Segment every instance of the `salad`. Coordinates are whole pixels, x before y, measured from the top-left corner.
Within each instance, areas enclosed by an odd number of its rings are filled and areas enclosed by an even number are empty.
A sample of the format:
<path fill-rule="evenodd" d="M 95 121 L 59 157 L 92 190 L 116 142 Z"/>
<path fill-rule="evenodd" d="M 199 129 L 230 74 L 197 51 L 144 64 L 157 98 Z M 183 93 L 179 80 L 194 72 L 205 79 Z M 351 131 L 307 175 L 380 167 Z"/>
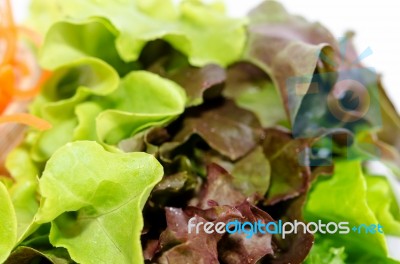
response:
<path fill-rule="evenodd" d="M 186 0 L 177 5 L 168 0 L 32 0 L 28 24 L 33 30 L 15 25 L 8 0 L 1 4 L 0 51 L 0 132 L 16 123 L 28 125 L 17 145 L 7 152 L 0 184 L 0 263 L 174 263 L 265 263 L 282 264 L 399 263 L 388 249 L 388 240 L 400 238 L 399 180 L 400 176 L 400 118 L 381 84 L 379 74 L 359 62 L 357 52 L 352 44 L 353 32 L 338 40 L 322 25 L 288 13 L 279 2 L 266 1 L 242 18 L 227 17 L 221 2 L 205 3 L 200 0 Z M 17 114 L 12 105 L 27 106 L 27 114 L 21 106 Z M 12 144 L 2 135 L 2 145 Z M 377 165 L 385 169 L 384 173 L 376 169 Z"/>

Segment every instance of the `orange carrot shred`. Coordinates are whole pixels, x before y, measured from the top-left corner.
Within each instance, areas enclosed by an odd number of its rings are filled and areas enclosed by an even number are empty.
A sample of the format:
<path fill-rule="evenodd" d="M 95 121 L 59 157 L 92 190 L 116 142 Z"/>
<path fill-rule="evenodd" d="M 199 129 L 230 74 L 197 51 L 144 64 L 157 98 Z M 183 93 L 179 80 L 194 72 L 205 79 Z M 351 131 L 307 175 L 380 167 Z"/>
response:
<path fill-rule="evenodd" d="M 9 29 L 5 32 L 5 36 L 4 36 L 8 43 L 8 45 L 6 45 L 5 52 L 3 58 L 3 64 L 10 63 L 14 57 L 15 53 L 17 49 L 17 35 L 16 26 L 15 28 L 13 17 L 9 0 L 5 0 L 4 7 L 5 11 L 4 15 L 5 19 L 4 23 L 6 28 Z"/>
<path fill-rule="evenodd" d="M 22 34 L 29 38 L 38 48 L 41 44 L 41 39 L 39 35 L 28 28 L 21 26 L 17 26 L 14 22 L 10 0 L 0 0 L 0 43 L 5 47 L 0 55 L 0 118 L 4 112 L 12 101 L 17 100 L 27 100 L 32 98 L 38 94 L 42 85 L 50 77 L 50 72 L 44 71 L 38 76 L 37 71 L 31 66 L 34 64 L 27 62 L 24 53 L 20 54 L 20 52 L 24 52 L 24 47 L 19 45 L 18 40 L 18 34 Z M 22 89 L 19 87 L 22 84 L 29 84 L 32 86 Z M 6 119 L 0 119 L 3 120 L 14 120 L 7 117 Z M 21 116 L 16 115 L 19 121 L 20 121 Z M 31 118 L 29 122 L 33 123 Z"/>
<path fill-rule="evenodd" d="M 22 61 L 18 59 L 16 59 L 15 61 L 14 59 L 13 65 L 15 69 L 19 74 L 19 76 L 24 77 L 26 77 L 32 75 L 32 71 L 28 64 L 24 61 Z"/>
<path fill-rule="evenodd" d="M 8 104 L 11 102 L 12 98 L 13 91 L 12 91 L 14 84 L 14 78 L 12 68 L 9 66 L 5 66 L 1 68 L 0 69 L 0 82 L 1 86 L 0 93 L 1 97 L 0 102 L 0 113 L 4 111 Z"/>
<path fill-rule="evenodd" d="M 27 36 L 37 47 L 41 46 L 42 42 L 42 39 L 39 34 L 38 34 L 34 31 L 24 26 L 17 26 L 18 32 L 19 32 Z"/>
<path fill-rule="evenodd" d="M 18 114 L 6 115 L 0 116 L 0 124 L 5 123 L 19 123 L 34 127 L 41 131 L 50 129 L 52 126 L 50 123 L 44 120 L 30 114 L 24 113 L 20 113 Z"/>

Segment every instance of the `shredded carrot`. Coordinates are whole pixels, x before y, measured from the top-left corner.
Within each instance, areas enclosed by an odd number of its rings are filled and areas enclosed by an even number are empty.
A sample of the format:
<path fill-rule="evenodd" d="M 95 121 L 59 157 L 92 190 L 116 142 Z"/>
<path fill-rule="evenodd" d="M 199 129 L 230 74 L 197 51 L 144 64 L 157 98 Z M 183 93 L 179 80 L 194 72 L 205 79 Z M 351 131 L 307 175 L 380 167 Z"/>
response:
<path fill-rule="evenodd" d="M 34 31 L 26 27 L 22 26 L 17 26 L 18 32 L 23 34 L 29 38 L 35 45 L 39 47 L 42 43 L 42 39 L 41 36 Z"/>
<path fill-rule="evenodd" d="M 5 0 L 3 6 L 4 4 L 4 14 L 1 15 L 5 18 L 3 23 L 7 30 L 8 31 L 4 31 L 4 37 L 6 41 L 7 45 L 6 44 L 5 50 L 2 61 L 2 64 L 10 63 L 15 55 L 15 54 L 17 47 L 17 37 L 16 26 L 15 28 L 13 17 L 9 0 Z"/>
<path fill-rule="evenodd" d="M 13 64 L 16 74 L 18 73 L 18 76 L 23 77 L 28 77 L 32 75 L 32 71 L 31 67 L 28 66 L 26 62 L 18 59 L 15 59 Z"/>
<path fill-rule="evenodd" d="M 44 120 L 30 114 L 23 113 L 19 113 L 19 114 L 6 115 L 0 116 L 0 124 L 5 123 L 15 122 L 16 123 L 20 123 L 37 128 L 39 130 L 47 130 L 51 128 L 52 126 L 50 123 Z"/>
<path fill-rule="evenodd" d="M 0 55 L 0 123 L 13 122 L 21 123 L 35 127 L 42 130 L 51 128 L 51 125 L 45 121 L 34 116 L 25 113 L 9 115 L 2 115 L 11 103 L 18 100 L 29 100 L 38 94 L 42 85 L 50 77 L 50 72 L 46 71 L 39 72 L 34 66 L 34 63 L 29 63 L 25 55 L 26 49 L 18 43 L 19 34 L 23 34 L 37 46 L 41 46 L 41 37 L 33 31 L 28 28 L 21 26 L 17 26 L 14 22 L 10 0 L 0 0 L 0 42 L 2 49 Z M 25 87 L 28 83 L 31 87 Z M 24 87 L 19 86 L 24 85 Z"/>
<path fill-rule="evenodd" d="M 12 90 L 14 85 L 14 81 L 12 69 L 10 66 L 3 66 L 0 70 L 0 83 L 1 87 L 0 92 L 1 96 L 0 113 L 4 111 L 7 106 L 12 100 L 12 96 L 13 92 Z"/>

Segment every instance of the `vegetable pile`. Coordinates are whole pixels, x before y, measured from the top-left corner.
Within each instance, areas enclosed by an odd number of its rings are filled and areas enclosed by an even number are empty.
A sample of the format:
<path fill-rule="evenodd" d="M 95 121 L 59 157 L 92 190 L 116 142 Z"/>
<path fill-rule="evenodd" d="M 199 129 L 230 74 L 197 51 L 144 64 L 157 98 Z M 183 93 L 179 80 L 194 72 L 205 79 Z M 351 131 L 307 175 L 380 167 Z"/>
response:
<path fill-rule="evenodd" d="M 27 131 L 21 144 L 8 155 L 5 165 L 10 175 L 0 178 L 0 262 L 11 263 L 223 263 L 231 264 L 242 263 L 400 263 L 389 257 L 387 236 L 400 237 L 400 214 L 396 181 L 371 169 L 369 161 L 378 160 L 394 175 L 400 177 L 400 119 L 385 93 L 377 74 L 360 64 L 349 33 L 343 41 L 338 41 L 321 25 L 290 14 L 277 2 L 267 1 L 251 11 L 246 19 L 227 18 L 220 3 L 205 4 L 197 0 L 183 1 L 178 7 L 168 0 L 68 0 L 32 0 L 30 24 L 46 35 L 38 57 L 39 65 L 53 74 L 38 88 L 28 89 L 29 93 L 42 89 L 29 106 L 30 114 L 52 124 L 43 131 L 32 128 Z M 296 221 L 349 222 L 350 226 L 381 224 L 385 233 L 336 235 L 298 232 L 283 238 L 279 235 L 258 234 L 246 239 L 246 234 L 188 233 L 188 222 L 193 216 L 197 222 L 251 222 Z M 344 87 L 334 85 L 351 76 L 364 84 L 369 99 L 366 113 L 359 111 L 357 98 Z M 332 99 L 338 101 L 346 111 L 340 115 L 331 106 Z M 8 50 L 3 56 L 2 73 L 9 63 Z M 3 109 L 11 99 L 2 95 Z M 10 33 L 15 44 L 15 30 L 7 30 L 1 32 Z M 1 92 L 10 91 L 1 81 Z M 314 83 L 324 84 L 315 92 Z"/>

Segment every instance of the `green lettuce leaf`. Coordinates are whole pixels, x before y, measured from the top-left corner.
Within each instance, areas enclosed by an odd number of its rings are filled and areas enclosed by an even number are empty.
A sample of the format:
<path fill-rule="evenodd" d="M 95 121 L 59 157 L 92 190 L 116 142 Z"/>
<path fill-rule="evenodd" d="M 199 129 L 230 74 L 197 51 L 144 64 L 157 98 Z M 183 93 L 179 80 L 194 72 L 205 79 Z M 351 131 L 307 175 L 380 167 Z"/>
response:
<path fill-rule="evenodd" d="M 66 247 L 73 260 L 82 263 L 95 263 L 106 260 L 112 260 L 117 263 L 143 263 L 143 257 L 141 251 L 140 236 L 143 225 L 141 211 L 152 189 L 160 180 L 163 174 L 163 169 L 153 156 L 145 153 L 112 153 L 105 151 L 98 143 L 87 141 L 81 141 L 68 144 L 57 151 L 48 162 L 39 183 L 42 199 L 36 219 L 37 223 L 51 222 L 50 241 L 55 247 Z"/>
<path fill-rule="evenodd" d="M 368 226 L 372 224 L 379 224 L 378 219 L 368 203 L 367 198 L 367 185 L 366 180 L 362 172 L 360 161 L 336 161 L 334 173 L 332 177 L 319 178 L 310 191 L 307 202 L 304 209 L 305 219 L 308 221 L 316 221 L 320 220 L 328 222 L 349 222 L 350 228 L 364 224 Z M 332 240 L 333 246 L 339 248 L 344 246 L 348 257 L 348 261 L 352 263 L 381 262 L 388 260 L 388 251 L 386 241 L 384 235 L 378 232 L 375 234 L 355 233 L 350 230 L 350 233 L 345 235 L 321 235 L 322 239 L 326 237 L 335 237 Z"/>
<path fill-rule="evenodd" d="M 0 230 L 0 262 L 5 261 L 13 248 L 17 239 L 17 221 L 15 213 L 11 199 L 8 192 L 6 188 L 2 182 L 0 182 L 0 217 L 1 221 Z"/>
<path fill-rule="evenodd" d="M 95 102 L 91 101 L 87 101 L 76 106 L 75 111 L 76 116 L 77 120 L 77 124 L 73 132 L 73 140 L 87 140 L 98 141 L 98 137 L 96 129 L 96 119 L 99 114 L 103 112 L 105 107 L 100 103 Z"/>
<path fill-rule="evenodd" d="M 120 57 L 114 45 L 116 39 L 117 33 L 111 24 L 105 19 L 94 17 L 83 21 L 77 22 L 59 22 L 54 24 L 46 35 L 46 38 L 42 48 L 40 49 L 39 60 L 41 66 L 47 69 L 53 70 L 81 59 L 89 57 L 97 58 L 109 64 L 119 73 L 123 75 L 132 70 L 140 68 L 136 63 L 125 63 Z"/>
<path fill-rule="evenodd" d="M 32 149 L 32 155 L 36 161 L 46 161 L 55 151 L 66 143 L 78 140 L 96 140 L 113 146 L 123 139 L 127 138 L 151 126 L 162 125 L 167 123 L 183 112 L 186 101 L 185 91 L 178 84 L 148 72 L 140 71 L 130 72 L 120 83 L 117 73 L 107 64 L 97 58 L 82 58 L 58 68 L 51 79 L 46 85 L 41 95 L 36 99 L 31 108 L 33 113 L 50 121 L 53 126 L 50 130 L 37 134 Z"/>
<path fill-rule="evenodd" d="M 171 121 L 184 111 L 186 102 L 186 96 L 184 90 L 177 84 L 152 73 L 143 71 L 135 71 L 126 76 L 122 81 L 119 89 L 109 96 L 107 100 L 111 101 L 114 106 L 100 114 L 96 119 L 97 127 L 97 132 L 100 141 L 109 144 L 116 144 L 123 139 L 125 139 L 143 130 L 152 126 L 161 126 Z"/>
<path fill-rule="evenodd" d="M 398 236 L 400 237 L 400 211 L 394 196 L 391 188 L 386 178 L 378 176 L 366 176 L 367 190 L 367 198 L 368 204 L 375 214 L 379 222 L 384 228 L 386 234 Z"/>
<path fill-rule="evenodd" d="M 75 112 L 78 105 L 91 99 L 95 96 L 99 97 L 103 97 L 108 95 L 118 88 L 119 82 L 119 77 L 115 70 L 110 66 L 101 60 L 94 58 L 82 58 L 58 68 L 53 74 L 51 78 L 45 85 L 41 94 L 35 100 L 30 107 L 32 113 L 49 121 L 53 126 L 51 129 L 40 133 L 33 132 L 36 136 L 32 148 L 32 157 L 37 161 L 45 161 L 49 159 L 53 152 L 65 144 L 74 140 L 74 136 L 81 138 L 81 136 L 75 134 L 74 130 L 78 125 L 78 119 Z M 91 130 L 96 129 L 92 127 Z"/>
<path fill-rule="evenodd" d="M 39 173 L 37 164 L 35 164 L 31 157 L 29 151 L 24 147 L 22 146 L 15 149 L 8 155 L 6 162 L 6 167 L 12 176 L 14 180 L 13 184 L 9 188 L 9 194 L 11 198 L 15 213 L 17 222 L 17 238 L 15 245 L 19 244 L 28 236 L 37 229 L 38 226 L 34 223 L 34 217 L 36 214 L 39 207 L 38 192 L 38 175 Z"/>
<path fill-rule="evenodd" d="M 115 46 L 124 61 L 132 61 L 137 60 L 146 42 L 157 39 L 164 39 L 175 48 L 188 56 L 192 65 L 201 66 L 211 62 L 223 65 L 227 65 L 235 61 L 241 55 L 245 40 L 244 20 L 228 18 L 223 14 L 218 6 L 207 5 L 197 1 L 185 1 L 181 4 L 179 9 L 175 8 L 171 0 L 155 0 L 151 1 L 135 0 L 112 2 L 105 0 L 98 1 L 90 0 L 84 2 L 76 0 L 66 1 L 55 0 L 49 1 L 37 0 L 33 2 L 33 18 L 39 16 L 47 11 L 52 14 L 58 13 L 58 18 L 53 17 L 56 21 L 67 17 L 72 21 L 83 21 L 89 18 L 98 17 L 109 21 L 108 28 L 116 35 Z M 46 39 L 52 43 L 44 46 L 63 46 L 64 39 L 53 35 L 49 35 Z M 50 29 L 50 34 L 59 34 L 58 30 Z M 74 32 L 69 31 L 73 38 L 78 39 Z M 63 57 L 69 57 L 66 53 Z M 53 12 L 56 7 L 57 11 Z"/>
<path fill-rule="evenodd" d="M 305 264 L 346 264 L 346 256 L 344 247 L 335 247 L 331 245 L 331 241 L 327 239 L 320 240 L 319 237 L 316 237 L 316 241 L 311 250 L 310 253 L 305 262 Z"/>

